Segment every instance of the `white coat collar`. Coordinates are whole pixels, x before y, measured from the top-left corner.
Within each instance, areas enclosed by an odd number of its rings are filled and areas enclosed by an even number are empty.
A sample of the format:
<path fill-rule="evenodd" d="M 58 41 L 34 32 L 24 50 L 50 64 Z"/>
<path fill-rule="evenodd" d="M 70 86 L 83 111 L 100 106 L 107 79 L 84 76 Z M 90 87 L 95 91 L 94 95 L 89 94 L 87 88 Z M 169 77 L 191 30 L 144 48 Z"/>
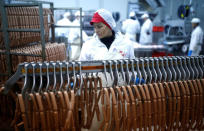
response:
<path fill-rule="evenodd" d="M 111 45 L 112 47 L 112 45 L 116 46 L 122 43 L 119 41 L 121 41 L 126 38 L 120 33 L 122 32 L 117 31 L 119 32 L 115 33 L 115 39 Z M 94 33 L 93 37 L 97 42 L 96 43 L 100 46 L 105 46 L 105 44 L 103 44 L 95 33 Z"/>

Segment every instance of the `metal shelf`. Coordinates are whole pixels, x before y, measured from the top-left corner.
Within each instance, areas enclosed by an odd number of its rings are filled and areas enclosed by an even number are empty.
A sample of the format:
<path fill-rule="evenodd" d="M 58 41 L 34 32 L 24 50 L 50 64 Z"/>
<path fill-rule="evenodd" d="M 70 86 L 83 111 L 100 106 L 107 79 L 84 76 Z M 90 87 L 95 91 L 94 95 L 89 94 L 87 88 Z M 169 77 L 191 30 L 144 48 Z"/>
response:
<path fill-rule="evenodd" d="M 53 17 L 54 15 L 54 10 L 78 10 L 80 11 L 80 15 L 82 15 L 82 8 L 54 8 L 54 6 L 52 2 L 42 1 L 25 0 L 13 1 L 11 2 L 16 2 L 18 3 L 14 3 L 6 2 L 2 0 L 0 0 L 0 7 L 2 22 L 2 29 L 0 29 L 1 32 L 3 32 L 3 40 L 5 46 L 5 50 L 3 53 L 1 50 L 0 54 L 5 54 L 6 56 L 6 65 L 8 65 L 7 68 L 7 75 L 10 76 L 12 75 L 12 68 L 11 55 L 33 56 L 38 57 L 42 57 L 42 59 L 44 62 L 46 58 L 45 47 L 45 37 L 44 26 L 43 9 L 42 5 L 44 4 L 48 4 L 50 5 L 50 9 L 52 13 Z M 20 29 L 8 28 L 8 21 L 5 7 L 34 7 L 32 6 L 37 6 L 39 9 L 40 25 L 40 29 L 25 29 L 27 28 Z M 40 55 L 31 54 L 23 53 L 11 52 L 10 45 L 9 46 L 10 41 L 9 36 L 9 32 L 40 32 L 42 49 L 42 54 Z M 81 41 L 80 45 L 82 48 L 82 19 L 80 16 L 80 26 L 59 26 L 55 25 L 53 19 L 51 19 L 51 38 L 52 42 L 55 42 L 55 28 L 80 28 L 80 36 Z"/>
<path fill-rule="evenodd" d="M 49 4 L 54 5 L 50 2 L 39 2 L 33 1 L 35 3 L 21 3 L 9 4 L 5 4 L 5 1 L 1 0 L 0 3 L 0 7 L 2 22 L 2 29 L 0 29 L 3 33 L 4 42 L 6 50 L 5 52 L 0 52 L 3 53 L 6 55 L 6 63 L 8 66 L 7 72 L 8 76 L 11 76 L 12 74 L 12 68 L 11 55 L 18 55 L 33 56 L 42 57 L 43 61 L 46 59 L 45 46 L 45 39 L 44 26 L 43 9 L 42 4 Z M 14 29 L 8 28 L 8 20 L 5 7 L 34 7 L 32 6 L 37 6 L 39 9 L 40 25 L 40 29 Z M 9 36 L 9 32 L 40 32 L 41 38 L 42 51 L 42 55 L 36 55 L 32 54 L 20 53 L 11 52 L 10 49 L 10 44 L 9 46 L 10 41 Z M 28 2 L 33 2 L 31 1 L 27 1 Z M 26 1 L 22 1 L 22 2 L 26 2 Z"/>

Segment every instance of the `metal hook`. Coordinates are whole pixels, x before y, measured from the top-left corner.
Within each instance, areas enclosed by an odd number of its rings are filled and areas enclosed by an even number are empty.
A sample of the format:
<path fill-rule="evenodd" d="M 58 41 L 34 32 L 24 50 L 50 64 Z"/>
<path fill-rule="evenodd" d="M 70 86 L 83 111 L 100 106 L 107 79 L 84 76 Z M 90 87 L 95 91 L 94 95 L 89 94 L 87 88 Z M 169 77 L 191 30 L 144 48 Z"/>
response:
<path fill-rule="evenodd" d="M 115 78 L 113 79 L 117 82 L 113 82 L 116 83 L 117 87 L 119 84 L 119 74 L 117 64 L 118 66 L 117 60 L 114 60 L 115 64 L 115 67 L 116 79 Z"/>
<path fill-rule="evenodd" d="M 176 56 L 179 70 L 180 70 L 181 75 L 180 80 L 186 80 L 186 72 L 185 72 L 182 62 L 183 64 L 182 59 L 182 58 L 178 56 Z"/>
<path fill-rule="evenodd" d="M 172 80 L 175 81 L 176 81 L 177 77 L 176 71 L 175 71 L 173 62 L 173 58 L 169 57 L 168 56 L 169 65 L 170 63 L 170 68 L 169 68 L 171 72 L 173 80 L 172 78 Z"/>
<path fill-rule="evenodd" d="M 147 79 L 147 75 L 145 70 L 144 59 L 140 59 L 141 65 L 141 69 L 142 75 L 144 79 L 144 83 L 146 83 Z M 141 82 L 141 80 L 139 81 Z M 140 83 L 140 84 L 141 84 L 142 83 Z"/>
<path fill-rule="evenodd" d="M 110 75 L 113 82 L 114 80 L 113 71 L 112 66 L 113 62 L 111 61 L 107 61 L 109 62 L 109 66 L 110 70 L 109 69 L 110 73 Z"/>
<path fill-rule="evenodd" d="M 137 59 L 135 59 L 136 65 L 136 70 L 139 77 L 139 84 L 141 84 L 142 76 L 140 69 L 139 60 Z M 136 77 L 136 79 L 137 79 L 137 78 Z"/>
<path fill-rule="evenodd" d="M 131 67 L 133 79 L 133 84 L 135 84 L 137 74 L 135 70 L 134 69 L 134 60 L 130 60 L 131 62 Z M 132 77 L 131 76 L 131 78 L 132 78 Z"/>
<path fill-rule="evenodd" d="M 125 60 L 126 66 L 126 74 L 127 84 L 130 85 L 130 84 L 131 78 L 130 80 L 131 76 L 130 78 L 129 64 L 129 61 L 127 60 Z"/>
<path fill-rule="evenodd" d="M 74 89 L 76 85 L 76 75 L 75 66 L 75 62 L 72 62 L 73 74 L 74 79 L 73 88 Z"/>
<path fill-rule="evenodd" d="M 195 56 L 192 56 L 191 58 L 190 56 L 190 60 L 192 64 L 192 68 L 195 74 L 194 75 L 195 77 L 194 78 L 198 79 L 199 78 L 199 74 L 198 67 L 196 65 L 195 58 L 196 60 Z"/>
<path fill-rule="evenodd" d="M 80 86 L 78 91 L 78 95 L 82 95 L 79 93 L 81 93 L 82 85 L 83 84 L 82 71 L 81 62 L 78 62 L 79 68 L 80 82 Z"/>
<path fill-rule="evenodd" d="M 22 93 L 23 96 L 26 96 L 23 94 L 25 94 L 27 86 L 28 76 L 28 68 L 29 64 L 27 63 L 24 64 L 25 72 L 25 76 L 24 74 L 25 78 L 23 88 L 21 93 Z"/>
<path fill-rule="evenodd" d="M 172 57 L 173 61 L 174 64 L 175 62 L 175 67 L 174 65 L 175 69 L 175 72 L 177 72 L 177 78 L 176 76 L 177 79 L 175 80 L 181 80 L 181 72 L 178 66 L 178 59 L 176 57 Z"/>
<path fill-rule="evenodd" d="M 70 81 L 69 72 L 69 63 L 67 62 L 65 62 L 67 74 L 67 84 L 66 89 L 68 92 L 69 88 Z"/>
<path fill-rule="evenodd" d="M 106 66 L 106 61 L 103 61 L 104 69 L 104 73 L 106 81 L 106 88 L 108 84 L 107 73 L 106 75 L 107 71 Z"/>
<path fill-rule="evenodd" d="M 147 77 L 148 78 L 149 76 L 149 81 L 148 79 L 147 83 L 151 83 L 152 81 L 152 75 L 149 65 L 150 65 L 149 60 L 149 58 L 145 58 L 144 60 L 146 60 L 143 62 L 147 63 L 144 65 L 146 65 L 146 69 L 147 69 L 146 73 L 148 74 Z"/>
<path fill-rule="evenodd" d="M 33 68 L 33 83 L 31 91 L 31 93 L 33 93 L 35 88 L 35 68 L 36 64 L 33 62 L 31 62 L 31 64 Z"/>
<path fill-rule="evenodd" d="M 184 80 L 189 80 L 190 78 L 190 72 L 187 66 L 186 59 L 186 57 L 181 57 L 182 61 L 181 63 L 183 66 L 184 71 L 186 74 L 186 79 Z"/>
<path fill-rule="evenodd" d="M 41 62 L 37 63 L 39 64 L 40 70 L 40 84 L 38 92 L 41 92 L 42 86 L 42 63 Z"/>
<path fill-rule="evenodd" d="M 161 66 L 161 73 L 163 73 L 162 77 L 164 82 L 165 81 L 167 80 L 167 73 L 164 67 L 164 59 L 160 57 L 159 60 L 161 64 L 160 68 Z"/>
<path fill-rule="evenodd" d="M 195 57 L 196 64 L 198 68 L 199 76 L 200 79 L 202 79 L 203 75 L 203 71 L 200 65 L 199 60 L 199 56 Z"/>
<path fill-rule="evenodd" d="M 204 56 L 199 56 L 200 64 L 203 71 L 204 69 L 204 61 L 203 63 Z"/>
<path fill-rule="evenodd" d="M 123 80 L 124 81 L 126 81 L 124 69 L 123 64 L 123 60 L 119 60 L 120 64 L 120 68 Z"/>
<path fill-rule="evenodd" d="M 47 62 L 45 63 L 46 67 L 47 79 L 46 92 L 48 91 L 49 85 L 49 80 L 50 82 L 49 75 L 49 65 L 51 65 Z"/>
<path fill-rule="evenodd" d="M 169 63 L 167 58 L 165 57 L 164 56 L 165 68 L 167 73 L 168 81 L 171 81 L 172 79 L 172 74 L 169 67 Z"/>
<path fill-rule="evenodd" d="M 56 63 L 54 62 L 51 64 L 53 65 L 54 75 L 54 82 L 53 89 L 55 93 L 56 90 Z"/>
<path fill-rule="evenodd" d="M 162 75 L 161 71 L 159 67 L 160 67 L 159 59 L 155 57 L 154 60 L 155 64 L 154 65 L 156 66 L 156 70 L 157 78 L 156 80 L 155 78 L 156 82 L 158 78 L 159 83 L 160 82 L 162 81 Z"/>
<path fill-rule="evenodd" d="M 152 58 L 150 58 L 151 65 L 150 63 L 152 72 L 152 78 L 154 78 L 154 81 L 152 82 L 156 83 L 157 82 L 157 78 L 158 76 L 155 69 L 155 60 Z"/>
<path fill-rule="evenodd" d="M 63 80 L 62 71 L 62 62 L 59 62 L 60 72 L 60 85 L 59 90 L 62 91 Z"/>
<path fill-rule="evenodd" d="M 189 69 L 190 73 L 190 79 L 194 79 L 195 75 L 195 74 L 191 65 L 191 62 L 190 57 L 186 57 L 187 61 L 187 65 Z"/>

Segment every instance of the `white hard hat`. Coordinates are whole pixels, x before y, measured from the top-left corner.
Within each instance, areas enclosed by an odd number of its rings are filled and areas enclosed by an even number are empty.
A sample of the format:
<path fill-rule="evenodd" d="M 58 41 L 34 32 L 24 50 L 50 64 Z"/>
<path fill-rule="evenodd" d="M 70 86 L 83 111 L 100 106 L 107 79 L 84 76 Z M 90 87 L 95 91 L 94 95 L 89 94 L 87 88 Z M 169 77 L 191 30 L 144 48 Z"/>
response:
<path fill-rule="evenodd" d="M 71 13 L 69 12 L 65 12 L 67 13 L 64 13 L 63 17 L 65 18 L 71 15 Z"/>
<path fill-rule="evenodd" d="M 115 21 L 112 15 L 108 10 L 104 9 L 100 9 L 98 10 L 94 13 L 94 14 L 90 23 L 92 25 L 94 23 L 102 22 L 106 25 L 113 30 L 116 26 L 116 25 Z"/>
<path fill-rule="evenodd" d="M 191 22 L 192 23 L 200 23 L 200 19 L 198 18 L 193 18 Z"/>
<path fill-rule="evenodd" d="M 144 13 L 141 17 L 142 19 L 147 18 L 149 18 L 149 15 L 145 13 L 145 15 Z"/>
<path fill-rule="evenodd" d="M 135 16 L 135 12 L 133 10 L 131 13 L 130 11 L 129 17 L 134 17 Z"/>
<path fill-rule="evenodd" d="M 77 11 L 75 14 L 75 16 L 80 16 L 80 11 Z M 82 12 L 82 16 L 84 16 L 84 12 Z"/>

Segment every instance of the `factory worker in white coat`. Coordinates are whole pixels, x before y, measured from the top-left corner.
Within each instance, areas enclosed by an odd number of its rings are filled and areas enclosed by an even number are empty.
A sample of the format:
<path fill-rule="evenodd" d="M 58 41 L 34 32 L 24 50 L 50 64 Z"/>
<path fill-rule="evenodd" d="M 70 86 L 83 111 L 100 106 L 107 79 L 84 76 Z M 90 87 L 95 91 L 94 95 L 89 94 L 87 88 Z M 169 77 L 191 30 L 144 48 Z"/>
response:
<path fill-rule="evenodd" d="M 71 28 L 70 31 L 68 38 L 68 42 L 70 43 L 74 43 L 74 41 L 78 39 L 79 37 L 80 39 L 80 29 L 78 28 Z M 80 11 L 77 11 L 75 14 L 75 19 L 72 24 L 72 26 L 80 26 Z M 82 30 L 82 37 L 83 41 L 84 41 L 88 40 L 88 36 L 85 32 L 85 31 Z M 83 11 L 81 15 L 82 19 L 83 22 L 84 13 Z"/>
<path fill-rule="evenodd" d="M 79 29 L 80 23 L 80 11 L 77 11 L 75 14 L 75 19 L 72 24 L 72 26 L 77 26 L 79 27 L 74 28 L 71 28 L 68 36 L 68 43 L 70 43 L 71 45 L 69 53 L 70 54 L 69 56 L 70 60 L 77 60 L 79 58 L 81 49 L 80 43 L 81 45 L 81 39 L 80 35 L 81 37 L 80 27 Z M 88 40 L 89 38 L 87 34 L 86 34 L 84 30 L 82 30 L 82 42 L 84 42 Z M 84 13 L 83 11 L 81 15 L 82 20 L 83 22 Z M 73 42 L 75 44 L 72 44 Z"/>
<path fill-rule="evenodd" d="M 129 17 L 129 19 L 125 20 L 122 25 L 122 29 L 125 34 L 125 37 L 135 42 L 136 42 L 136 35 L 140 33 L 140 24 L 138 20 L 136 18 L 135 12 L 130 12 Z"/>
<path fill-rule="evenodd" d="M 129 59 L 135 58 L 134 55 L 134 49 L 130 40 L 125 38 L 124 35 L 123 35 L 119 32 L 113 31 L 116 26 L 116 24 L 110 12 L 104 9 L 98 9 L 94 14 L 90 23 L 90 24 L 94 26 L 95 35 L 89 40 L 84 43 L 82 49 L 79 60 L 82 61 L 104 60 L 111 60 L 116 59 L 131 58 Z M 103 87 L 107 87 L 111 86 L 113 82 L 109 76 L 108 72 L 107 75 L 107 79 L 105 79 L 105 77 L 103 73 L 102 73 L 97 74 L 101 77 L 102 81 L 106 81 L 107 82 L 103 82 Z M 101 124 L 101 122 L 98 122 L 96 117 L 94 117 L 93 123 L 91 129 L 89 130 L 98 130 L 98 128 Z M 118 85 L 124 85 L 124 83 L 120 77 L 118 79 Z M 99 108 L 102 108 L 102 105 L 100 101 L 99 104 Z M 102 113 L 100 113 L 100 117 L 103 118 Z"/>
<path fill-rule="evenodd" d="M 139 43 L 142 44 L 151 44 L 152 42 L 152 30 L 153 26 L 152 22 L 149 18 L 149 15 L 148 14 L 144 14 L 143 16 L 142 14 L 142 20 L 143 18 L 144 22 L 141 28 L 140 38 Z"/>
<path fill-rule="evenodd" d="M 200 19 L 198 18 L 193 18 L 191 22 L 192 24 L 193 30 L 191 36 L 189 51 L 188 52 L 188 56 L 196 56 L 200 54 L 201 49 L 203 42 L 203 31 L 199 24 L 200 24 Z"/>
<path fill-rule="evenodd" d="M 120 32 L 117 32 L 113 29 L 117 26 L 110 12 L 104 9 L 98 9 L 94 14 L 90 23 L 90 24 L 94 26 L 95 35 L 89 40 L 84 43 L 81 52 L 79 60 L 83 61 L 88 60 L 106 60 L 119 59 L 123 59 L 127 58 L 130 59 L 135 58 L 134 53 L 134 49 L 130 40 L 125 38 Z"/>
<path fill-rule="evenodd" d="M 58 21 L 57 21 L 56 25 L 61 26 L 68 26 L 72 25 L 72 22 L 69 20 L 71 16 L 70 12 L 66 12 L 63 16 L 63 19 L 62 19 Z M 56 35 L 59 36 L 63 36 L 67 37 L 69 33 L 69 28 L 64 28 L 58 27 L 60 28 L 56 28 Z"/>

